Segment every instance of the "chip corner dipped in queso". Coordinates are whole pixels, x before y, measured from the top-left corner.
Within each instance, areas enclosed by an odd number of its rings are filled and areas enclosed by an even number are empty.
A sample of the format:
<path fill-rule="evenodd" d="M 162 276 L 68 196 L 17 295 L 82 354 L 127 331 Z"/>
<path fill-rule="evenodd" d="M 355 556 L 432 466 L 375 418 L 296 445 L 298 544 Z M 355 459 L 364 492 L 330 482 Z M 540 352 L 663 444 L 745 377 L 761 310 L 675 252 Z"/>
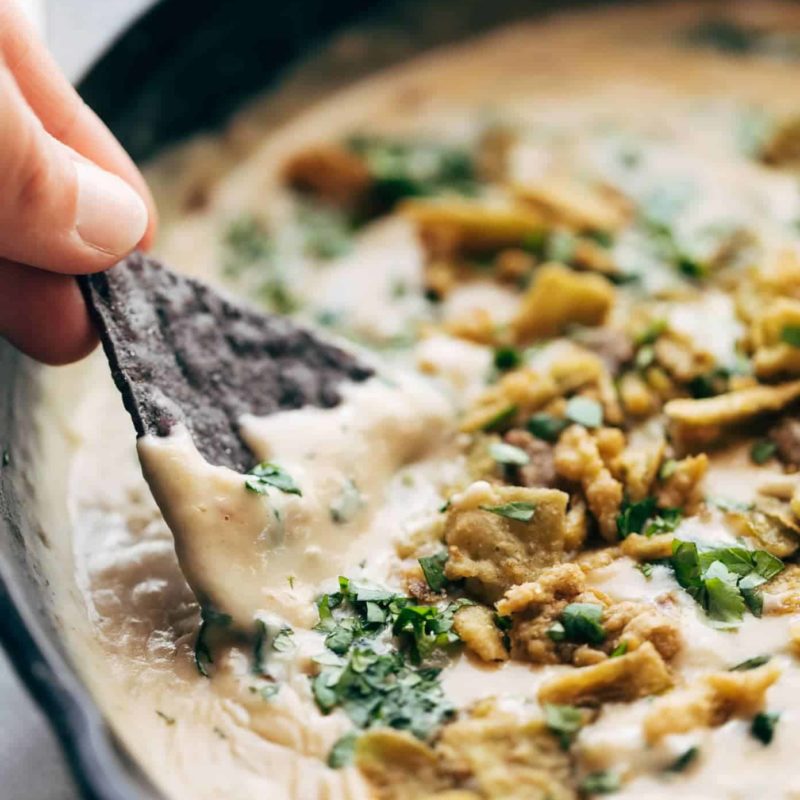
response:
<path fill-rule="evenodd" d="M 349 87 L 267 132 L 252 114 L 235 122 L 226 138 L 192 141 L 153 165 L 150 176 L 167 213 L 159 255 L 270 310 L 295 315 L 362 355 L 375 377 L 343 388 L 338 406 L 242 416 L 239 427 L 255 458 L 248 475 L 206 463 L 185 429 L 137 443 L 100 359 L 43 377 L 42 452 L 68 471 L 67 514 L 53 523 L 63 534 L 53 584 L 75 659 L 118 735 L 169 799 L 565 800 L 612 793 L 624 798 L 791 798 L 800 796 L 800 561 L 800 10 L 793 3 L 634 4 L 560 14 L 511 26 L 424 56 Z"/>

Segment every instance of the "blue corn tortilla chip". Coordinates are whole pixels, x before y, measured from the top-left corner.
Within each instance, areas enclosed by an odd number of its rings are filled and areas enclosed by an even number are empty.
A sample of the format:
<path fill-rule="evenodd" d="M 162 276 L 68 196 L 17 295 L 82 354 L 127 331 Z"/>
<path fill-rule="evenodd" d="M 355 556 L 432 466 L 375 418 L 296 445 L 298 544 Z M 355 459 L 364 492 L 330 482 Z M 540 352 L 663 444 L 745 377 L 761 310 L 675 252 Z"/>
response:
<path fill-rule="evenodd" d="M 323 341 L 285 317 L 262 313 L 224 297 L 203 283 L 179 275 L 148 256 L 136 252 L 106 272 L 79 278 L 80 286 L 96 325 L 116 383 L 139 437 L 149 433 L 165 437 L 176 424 L 186 424 L 200 453 L 211 463 L 246 472 L 257 461 L 238 433 L 238 421 L 244 413 L 264 415 L 305 406 L 332 407 L 340 402 L 339 386 L 346 381 L 361 382 L 373 374 L 371 369 L 340 348 Z"/>

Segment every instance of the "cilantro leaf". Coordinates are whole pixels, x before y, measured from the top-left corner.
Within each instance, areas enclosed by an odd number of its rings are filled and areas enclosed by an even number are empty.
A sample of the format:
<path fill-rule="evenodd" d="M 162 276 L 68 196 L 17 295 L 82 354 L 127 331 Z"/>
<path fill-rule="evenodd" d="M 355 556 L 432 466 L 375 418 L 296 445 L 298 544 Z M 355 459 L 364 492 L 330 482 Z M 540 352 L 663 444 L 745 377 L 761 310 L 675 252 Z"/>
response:
<path fill-rule="evenodd" d="M 738 587 L 735 573 L 730 572 L 721 561 L 714 561 L 705 573 L 704 578 L 706 597 L 706 609 L 710 618 L 725 623 L 736 623 L 742 619 L 745 608 L 745 601 Z"/>
<path fill-rule="evenodd" d="M 611 658 L 619 657 L 626 654 L 628 650 L 628 641 L 622 641 L 614 648 L 610 654 Z"/>
<path fill-rule="evenodd" d="M 643 329 L 634 336 L 634 344 L 640 347 L 644 345 L 652 345 L 662 334 L 666 332 L 668 325 L 665 319 L 661 318 L 652 321 Z"/>
<path fill-rule="evenodd" d="M 280 693 L 280 684 L 274 683 L 268 683 L 259 687 L 253 686 L 250 687 L 250 691 L 255 694 L 257 693 L 265 702 L 269 702 Z"/>
<path fill-rule="evenodd" d="M 583 714 L 579 708 L 569 705 L 545 704 L 544 707 L 546 726 L 558 739 L 563 750 L 568 750 L 575 736 L 583 725 Z"/>
<path fill-rule="evenodd" d="M 408 605 L 402 608 L 397 615 L 392 627 L 393 634 L 401 638 L 401 643 L 409 653 L 412 663 L 418 664 L 425 660 L 438 648 L 443 648 L 461 641 L 453 629 L 453 622 L 455 614 L 459 609 L 472 603 L 467 600 L 459 600 L 442 609 L 432 606 Z"/>
<path fill-rule="evenodd" d="M 377 635 L 390 627 L 393 635 L 398 638 L 399 646 L 415 664 L 427 659 L 435 649 L 452 645 L 460 640 L 452 628 L 455 613 L 470 601 L 460 600 L 441 608 L 434 605 L 421 605 L 411 598 L 396 594 L 381 587 L 360 584 L 340 576 L 339 591 L 321 596 L 317 602 L 319 621 L 314 630 L 326 634 L 325 646 L 337 655 L 345 655 L 356 645 L 361 646 L 364 641 Z"/>
<path fill-rule="evenodd" d="M 763 743 L 765 746 L 770 744 L 774 737 L 775 729 L 781 715 L 776 712 L 759 712 L 753 719 L 751 724 L 750 731 L 751 735 Z"/>
<path fill-rule="evenodd" d="M 580 424 L 588 428 L 596 428 L 601 426 L 603 422 L 603 409 L 599 402 L 591 398 L 580 396 L 575 396 L 568 401 L 565 412 L 566 417 L 573 422 Z"/>
<path fill-rule="evenodd" d="M 505 504 L 494 506 L 479 506 L 483 510 L 515 521 L 524 522 L 529 522 L 533 518 L 535 510 L 534 504 L 521 501 L 513 501 Z"/>
<path fill-rule="evenodd" d="M 671 565 L 674 571 L 677 582 L 691 593 L 699 593 L 702 589 L 702 574 L 697 547 L 696 543 L 677 540 L 673 543 L 673 553 L 671 559 Z"/>
<path fill-rule="evenodd" d="M 740 621 L 746 607 L 757 617 L 761 612 L 761 596 L 755 589 L 783 570 L 783 561 L 763 550 L 752 550 L 739 546 L 712 548 L 701 552 L 695 543 L 677 540 L 673 544 L 673 554 L 670 560 L 677 582 L 707 611 L 710 618 L 727 627 Z"/>
<path fill-rule="evenodd" d="M 557 623 L 548 630 L 548 635 L 556 641 L 566 641 L 578 644 L 600 644 L 606 639 L 606 633 L 601 623 L 603 609 L 602 605 L 591 603 L 571 603 L 565 607 Z"/>
<path fill-rule="evenodd" d="M 495 368 L 501 371 L 507 371 L 515 368 L 521 365 L 523 359 L 521 353 L 516 348 L 509 346 L 502 346 L 495 349 L 494 354 L 493 361 Z"/>
<path fill-rule="evenodd" d="M 324 668 L 312 681 L 312 692 L 320 710 L 326 714 L 340 707 L 358 728 L 387 727 L 408 731 L 422 740 L 428 738 L 437 727 L 454 716 L 455 708 L 442 691 L 438 669 L 422 669 L 410 667 L 399 652 L 378 653 L 367 646 L 352 649 L 346 664 Z"/>
<path fill-rule="evenodd" d="M 268 654 L 269 650 L 280 652 L 288 652 L 294 649 L 294 630 L 290 627 L 285 625 L 276 630 L 273 626 L 268 625 L 263 619 L 255 619 L 256 631 L 253 648 L 254 654 L 254 672 L 263 675 L 269 675 L 267 665 L 269 658 Z"/>
<path fill-rule="evenodd" d="M 527 428 L 530 433 L 540 439 L 550 442 L 555 442 L 558 438 L 563 430 L 568 426 L 569 422 L 565 420 L 544 412 L 540 412 L 532 415 L 527 422 Z"/>
<path fill-rule="evenodd" d="M 771 658 L 771 655 L 762 655 L 756 656 L 741 662 L 729 668 L 729 671 L 748 671 L 761 666 L 769 662 Z"/>
<path fill-rule="evenodd" d="M 265 461 L 257 465 L 246 474 L 245 485 L 248 490 L 264 495 L 269 487 L 274 487 L 287 494 L 302 495 L 301 491 L 291 476 L 281 466 Z"/>
<path fill-rule="evenodd" d="M 304 249 L 310 256 L 325 260 L 332 259 L 346 254 L 352 246 L 354 227 L 348 217 L 339 210 L 329 206 L 304 204 L 298 208 L 298 222 L 303 238 Z"/>
<path fill-rule="evenodd" d="M 421 567 L 427 583 L 431 590 L 438 593 L 442 591 L 447 583 L 447 578 L 445 577 L 444 570 L 448 557 L 448 553 L 445 549 L 431 556 L 423 557 L 418 560 Z"/>
<path fill-rule="evenodd" d="M 294 632 L 292 628 L 288 626 L 283 626 L 278 632 L 273 639 L 271 648 L 277 652 L 289 652 L 295 648 L 294 636 Z"/>
<path fill-rule="evenodd" d="M 686 770 L 696 760 L 700 753 L 698 746 L 692 746 L 685 751 L 666 768 L 666 771 L 678 773 Z"/>
<path fill-rule="evenodd" d="M 766 439 L 755 441 L 750 450 L 750 458 L 755 464 L 762 465 L 771 459 L 777 450 L 777 446 L 773 441 Z"/>
<path fill-rule="evenodd" d="M 524 450 L 516 446 L 508 444 L 504 442 L 492 442 L 489 447 L 489 453 L 496 462 L 503 464 L 522 466 L 530 463 L 530 457 Z"/>
<path fill-rule="evenodd" d="M 210 640 L 216 628 L 229 626 L 233 620 L 230 615 L 219 612 L 208 606 L 203 606 L 201 610 L 201 623 L 195 644 L 194 658 L 196 667 L 199 673 L 205 677 L 209 677 L 209 667 L 213 662 L 213 658 Z"/>
<path fill-rule="evenodd" d="M 681 509 L 675 508 L 665 508 L 659 510 L 657 514 L 650 520 L 645 529 L 645 535 L 650 536 L 663 533 L 667 533 L 675 531 L 680 524 L 683 518 L 683 513 Z"/>
<path fill-rule="evenodd" d="M 510 405 L 505 407 L 483 424 L 482 430 L 489 432 L 504 428 L 508 425 L 517 413 L 518 409 L 516 405 Z"/>
<path fill-rule="evenodd" d="M 796 325 L 785 325 L 782 330 L 780 337 L 781 341 L 795 347 L 800 347 L 800 326 Z"/>
<path fill-rule="evenodd" d="M 620 787 L 620 780 L 617 774 L 609 770 L 605 770 L 591 773 L 585 777 L 580 786 L 581 790 L 588 794 L 609 794 L 618 791 Z"/>
<path fill-rule="evenodd" d="M 653 497 L 647 497 L 640 501 L 632 502 L 627 501 L 623 503 L 620 513 L 618 514 L 616 522 L 619 538 L 623 539 L 633 533 L 641 533 L 645 523 L 654 513 L 656 508 L 656 499 Z"/>
<path fill-rule="evenodd" d="M 337 769 L 352 763 L 355 751 L 355 747 L 358 739 L 358 735 L 354 730 L 345 734 L 338 739 L 333 746 L 328 756 L 327 763 L 330 768 Z"/>
<path fill-rule="evenodd" d="M 348 147 L 363 159 L 372 177 L 373 202 L 379 208 L 389 209 L 402 198 L 437 195 L 445 191 L 472 194 L 476 187 L 476 168 L 471 154 L 465 149 L 428 141 L 407 141 L 384 137 L 359 135 L 351 138 L 347 143 Z"/>

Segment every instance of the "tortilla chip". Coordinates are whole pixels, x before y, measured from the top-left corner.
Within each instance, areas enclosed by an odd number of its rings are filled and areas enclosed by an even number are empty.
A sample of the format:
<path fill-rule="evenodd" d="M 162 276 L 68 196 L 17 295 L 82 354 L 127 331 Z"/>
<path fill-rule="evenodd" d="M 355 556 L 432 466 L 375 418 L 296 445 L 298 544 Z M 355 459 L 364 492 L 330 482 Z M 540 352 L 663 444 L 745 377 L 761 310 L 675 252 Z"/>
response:
<path fill-rule="evenodd" d="M 151 434 L 165 437 L 176 424 L 185 423 L 202 455 L 211 463 L 243 471 L 252 467 L 256 459 L 239 435 L 238 419 L 245 413 L 263 415 L 310 405 L 327 408 L 340 402 L 339 384 L 344 381 L 364 381 L 373 371 L 342 350 L 320 340 L 285 317 L 265 314 L 222 296 L 208 286 L 175 273 L 148 256 L 136 252 L 108 271 L 78 279 L 102 340 L 114 379 L 139 436 Z"/>

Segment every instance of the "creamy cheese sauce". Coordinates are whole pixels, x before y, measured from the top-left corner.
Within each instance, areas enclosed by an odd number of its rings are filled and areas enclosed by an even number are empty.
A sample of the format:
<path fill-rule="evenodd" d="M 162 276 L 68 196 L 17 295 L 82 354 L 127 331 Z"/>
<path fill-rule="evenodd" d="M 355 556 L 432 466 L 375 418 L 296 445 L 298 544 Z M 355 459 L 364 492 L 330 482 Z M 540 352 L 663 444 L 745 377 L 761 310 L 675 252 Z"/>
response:
<path fill-rule="evenodd" d="M 204 148 L 180 156 L 186 175 L 214 174 L 205 208 L 178 214 L 164 230 L 158 251 L 168 262 L 252 296 L 265 290 L 250 274 L 225 271 L 224 227 L 245 212 L 268 217 L 282 292 L 302 298 L 301 316 L 378 351 L 379 376 L 358 387 L 344 387 L 341 406 L 241 418 L 242 435 L 258 458 L 281 465 L 303 493 L 247 492 L 241 474 L 205 463 L 185 429 L 138 441 L 140 471 L 129 425 L 99 355 L 72 369 L 41 374 L 42 458 L 61 453 L 68 479 L 66 499 L 49 486 L 41 490 L 43 507 L 69 509 L 66 518 L 51 512 L 53 586 L 75 660 L 121 739 L 169 798 L 368 798 L 371 791 L 356 768 L 330 769 L 325 762 L 333 744 L 353 726 L 342 710 L 320 714 L 308 683 L 324 645 L 314 601 L 343 575 L 403 591 L 403 561 L 396 546 L 436 525 L 442 500 L 469 481 L 468 447 L 457 421 L 483 391 L 493 371 L 493 348 L 450 335 L 440 327 L 416 340 L 420 329 L 483 309 L 500 329 L 515 317 L 519 294 L 487 279 L 460 284 L 434 311 L 424 299 L 424 254 L 411 221 L 397 214 L 366 224 L 348 249 L 324 262 L 308 257 L 280 168 L 300 147 L 365 129 L 465 142 L 491 117 L 523 131 L 508 159 L 515 181 L 535 180 L 563 161 L 612 183 L 635 203 L 674 207 L 674 235 L 704 255 L 721 225 L 757 231 L 756 254 L 765 265 L 799 249 L 800 194 L 795 176 L 743 159 L 736 133 L 754 107 L 791 112 L 800 66 L 786 59 L 735 57 L 681 43 L 681 33 L 719 5 L 686 4 L 565 14 L 515 26 L 423 58 L 354 86 L 270 132 L 250 157 L 221 178 Z M 584 770 L 613 770 L 624 778 L 618 797 L 663 798 L 678 790 L 686 798 L 800 797 L 792 747 L 800 734 L 800 670 L 791 651 L 789 630 L 799 615 L 745 616 L 736 629 L 713 627 L 696 601 L 680 590 L 669 567 L 657 563 L 647 578 L 629 558 L 590 571 L 589 584 L 615 600 L 644 600 L 667 608 L 686 644 L 671 666 L 682 683 L 768 652 L 782 675 L 767 692 L 766 707 L 781 711 L 779 732 L 768 747 L 748 734 L 749 720 L 737 719 L 646 744 L 641 726 L 651 700 L 607 704 L 574 744 Z M 689 293 L 679 277 L 647 258 L 635 231 L 621 234 L 612 251 L 622 272 L 639 272 L 646 290 L 662 292 L 669 323 L 724 364 L 731 364 L 744 329 L 730 294 L 717 288 Z M 442 674 L 443 691 L 460 708 L 494 695 L 505 710 L 538 718 L 537 690 L 544 681 L 573 667 L 509 661 L 493 667 L 465 652 L 455 655 Z M 251 635 L 258 620 L 269 630 L 292 626 L 293 648 L 271 655 L 270 676 L 281 688 L 266 702 L 260 694 L 266 681 L 253 673 L 250 644 L 235 636 L 217 649 L 212 678 L 200 675 L 193 660 L 200 613 L 196 599 L 231 618 L 231 630 Z M 705 494 L 750 503 L 762 482 L 784 475 L 774 464 L 755 469 L 743 444 L 712 452 Z M 719 510 L 682 520 L 674 535 L 684 540 L 719 545 L 738 541 Z M 790 5 L 735 5 L 741 19 L 797 27 L 800 17 Z M 571 343 L 561 341 L 523 353 L 526 363 L 546 371 L 570 354 Z M 683 774 L 663 770 L 690 747 L 699 747 L 699 759 Z M 636 314 L 636 300 L 620 298 L 611 320 L 622 323 Z M 168 159 L 154 167 L 155 185 L 165 188 L 174 165 Z M 188 177 L 164 201 L 179 208 Z"/>

